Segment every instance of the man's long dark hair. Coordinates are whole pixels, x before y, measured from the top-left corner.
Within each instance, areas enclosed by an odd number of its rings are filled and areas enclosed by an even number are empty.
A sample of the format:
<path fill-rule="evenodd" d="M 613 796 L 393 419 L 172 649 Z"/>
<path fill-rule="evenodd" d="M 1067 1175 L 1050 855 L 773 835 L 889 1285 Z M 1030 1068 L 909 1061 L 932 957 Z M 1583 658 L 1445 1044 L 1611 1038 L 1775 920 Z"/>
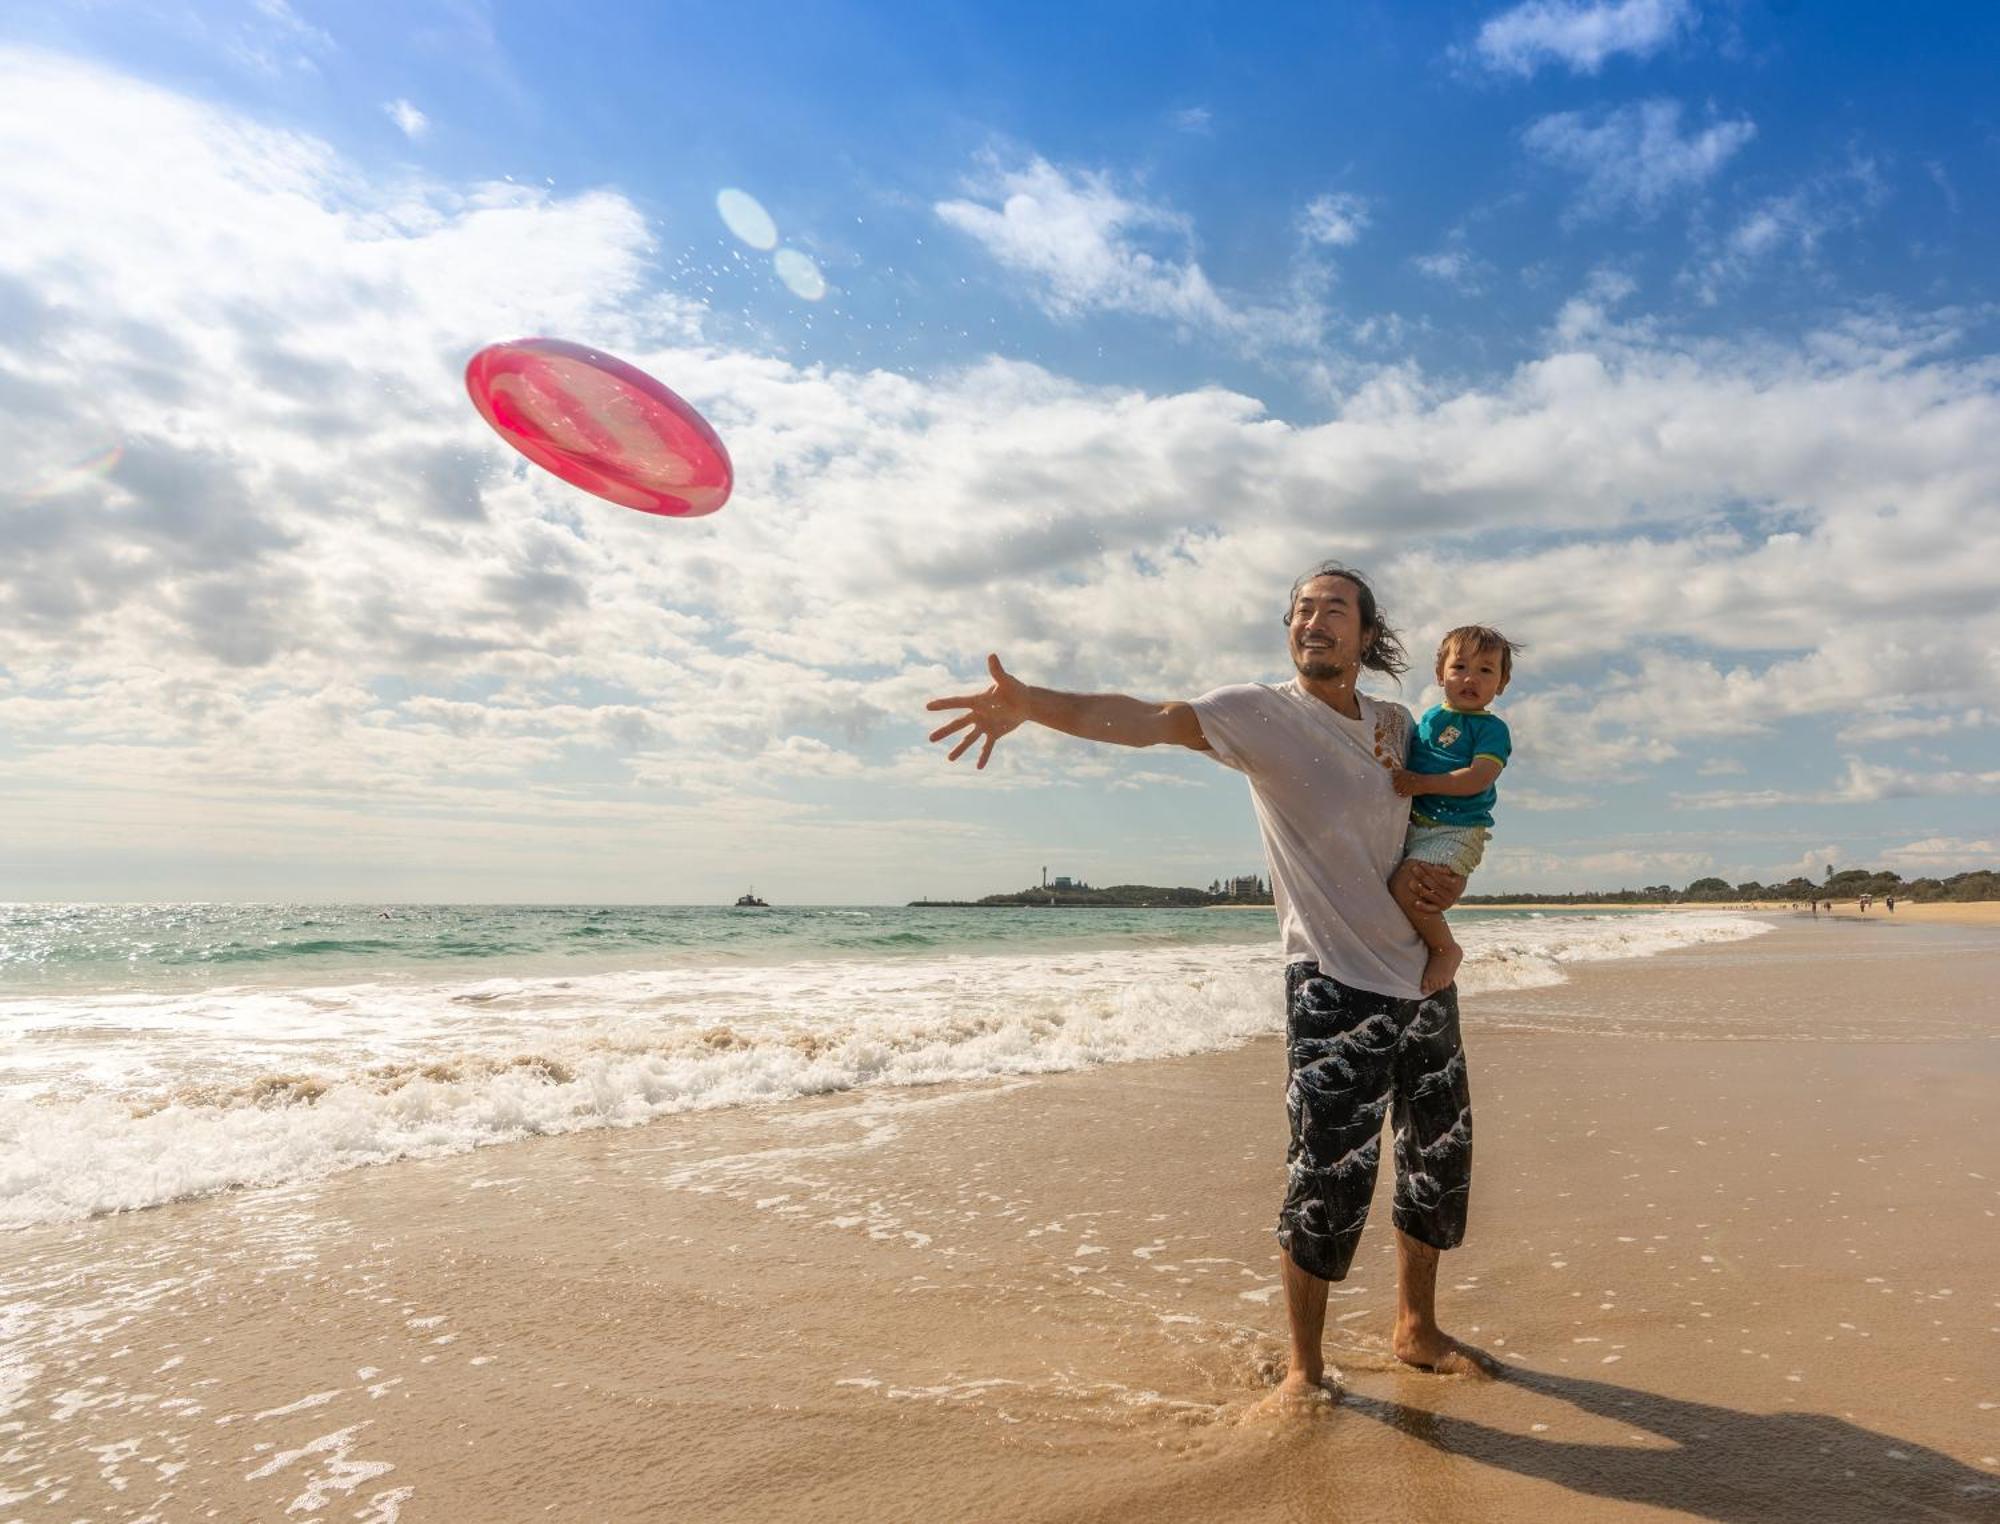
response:
<path fill-rule="evenodd" d="M 1336 560 L 1326 560 L 1318 563 L 1298 577 L 1292 586 L 1282 621 L 1288 629 L 1300 590 L 1315 578 L 1333 576 L 1349 581 L 1358 591 L 1360 617 L 1366 639 L 1359 661 L 1362 668 L 1400 679 L 1409 667 L 1408 657 L 1400 637 L 1382 616 L 1372 589 L 1362 574 Z"/>

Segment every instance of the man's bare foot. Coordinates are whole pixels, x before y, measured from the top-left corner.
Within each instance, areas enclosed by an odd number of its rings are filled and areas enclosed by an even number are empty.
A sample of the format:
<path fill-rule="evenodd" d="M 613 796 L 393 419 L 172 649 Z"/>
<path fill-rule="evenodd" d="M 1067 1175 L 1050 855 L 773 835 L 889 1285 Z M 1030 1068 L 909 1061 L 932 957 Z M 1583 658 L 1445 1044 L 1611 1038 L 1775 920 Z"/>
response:
<path fill-rule="evenodd" d="M 1455 942 L 1431 951 L 1420 981 L 1420 992 L 1425 997 L 1429 997 L 1451 984 L 1463 959 L 1463 951 Z"/>
<path fill-rule="evenodd" d="M 1281 1402 L 1305 1399 L 1339 1401 L 1341 1393 L 1337 1372 L 1330 1376 L 1326 1373 L 1310 1374 L 1302 1370 L 1289 1370 L 1276 1389 L 1275 1396 Z"/>
<path fill-rule="evenodd" d="M 1500 1366 L 1491 1356 L 1432 1327 L 1424 1330 L 1398 1328 L 1391 1341 L 1392 1351 L 1399 1360 L 1417 1369 L 1433 1373 L 1491 1379 L 1500 1373 Z"/>
<path fill-rule="evenodd" d="M 1288 1372 L 1275 1390 L 1255 1406 L 1254 1412 L 1269 1414 L 1335 1405 L 1341 1400 L 1342 1392 L 1337 1373 L 1323 1373 L 1315 1378 L 1298 1369 Z"/>

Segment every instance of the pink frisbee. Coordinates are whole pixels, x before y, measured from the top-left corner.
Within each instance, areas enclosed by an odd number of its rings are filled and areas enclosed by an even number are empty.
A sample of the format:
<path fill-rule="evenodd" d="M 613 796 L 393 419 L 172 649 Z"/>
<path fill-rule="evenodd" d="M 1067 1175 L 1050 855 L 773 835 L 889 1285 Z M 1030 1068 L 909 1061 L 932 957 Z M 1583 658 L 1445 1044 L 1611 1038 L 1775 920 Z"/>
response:
<path fill-rule="evenodd" d="M 594 349 L 556 339 L 532 338 L 489 345 L 473 356 L 466 369 L 466 388 L 480 414 L 514 449 L 561 479 L 623 507 L 665 516 L 692 517 L 713 513 L 725 503 L 733 487 L 733 469 L 721 440 L 695 409 L 670 389 L 632 365 Z"/>

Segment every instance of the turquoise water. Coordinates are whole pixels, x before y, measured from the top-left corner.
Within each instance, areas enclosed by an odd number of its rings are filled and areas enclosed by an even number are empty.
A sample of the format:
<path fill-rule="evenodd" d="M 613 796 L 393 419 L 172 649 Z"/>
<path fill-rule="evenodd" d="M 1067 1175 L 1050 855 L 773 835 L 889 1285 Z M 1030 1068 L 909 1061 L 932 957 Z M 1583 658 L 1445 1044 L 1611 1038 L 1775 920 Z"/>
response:
<path fill-rule="evenodd" d="M 1275 916 L 1268 910 L 1083 910 L 872 907 L 785 907 L 763 910 L 695 906 L 347 905 L 209 904 L 0 905 L 0 992 L 174 991 L 222 985 L 275 985 L 464 975 L 503 970 L 517 976 L 720 964 L 763 965 L 864 958 L 873 960 L 954 952 L 1247 944 L 1275 940 Z"/>
<path fill-rule="evenodd" d="M 980 952 L 1274 944 L 1276 918 L 1269 909 L 1220 910 L 879 907 L 781 907 L 758 911 L 709 906 L 184 904 L 0 904 L 0 993 L 168 992 L 222 986 L 286 986 L 405 978 L 476 977 L 492 971 L 524 976 L 715 965 L 751 966 Z M 1470 910 L 1453 913 L 1459 924 L 1542 919 L 1537 912 Z"/>
<path fill-rule="evenodd" d="M 308 1179 L 336 1170 L 722 1106 L 777 1105 L 856 1087 L 974 1082 L 1216 1051 L 1283 1030 L 1279 947 L 1271 911 L 599 906 L 15 905 L 0 910 L 0 1229 L 69 1220 L 240 1186 Z M 1460 919 L 1465 993 L 1559 985 L 1573 963 L 1635 957 L 1758 933 L 1762 926 L 1737 916 L 1469 911 Z"/>

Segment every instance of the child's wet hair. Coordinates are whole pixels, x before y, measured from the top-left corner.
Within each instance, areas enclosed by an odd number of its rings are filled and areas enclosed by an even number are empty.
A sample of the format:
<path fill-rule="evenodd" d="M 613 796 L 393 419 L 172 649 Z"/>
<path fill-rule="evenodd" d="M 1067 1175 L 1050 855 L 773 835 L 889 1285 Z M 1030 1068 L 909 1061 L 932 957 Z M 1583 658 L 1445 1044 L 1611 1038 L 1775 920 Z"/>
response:
<path fill-rule="evenodd" d="M 1499 652 L 1501 681 L 1505 683 L 1511 679 L 1512 656 L 1527 648 L 1523 644 L 1509 639 L 1492 627 L 1480 625 L 1468 625 L 1453 629 L 1444 636 L 1437 650 L 1436 667 L 1440 672 L 1453 651 L 1464 650 L 1473 655 L 1481 655 L 1494 651 Z"/>

